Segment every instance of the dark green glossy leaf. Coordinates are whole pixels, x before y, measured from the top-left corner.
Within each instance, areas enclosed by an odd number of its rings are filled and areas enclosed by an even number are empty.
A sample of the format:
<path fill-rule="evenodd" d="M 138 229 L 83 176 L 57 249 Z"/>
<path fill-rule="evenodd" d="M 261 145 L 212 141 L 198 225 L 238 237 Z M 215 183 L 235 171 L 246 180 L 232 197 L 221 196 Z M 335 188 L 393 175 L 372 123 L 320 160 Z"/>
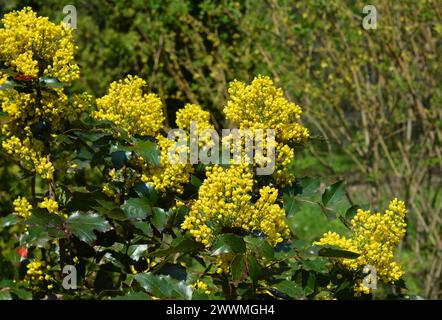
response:
<path fill-rule="evenodd" d="M 272 288 L 290 297 L 290 298 L 297 299 L 303 298 L 305 295 L 304 290 L 300 287 L 294 282 L 289 280 L 285 280 L 273 285 Z"/>
<path fill-rule="evenodd" d="M 345 219 L 349 220 L 353 219 L 353 218 L 357 213 L 358 209 L 360 209 L 360 207 L 356 205 L 354 205 L 347 209 L 346 213 L 345 214 Z"/>
<path fill-rule="evenodd" d="M 141 183 L 137 183 L 134 187 L 135 192 L 137 193 L 140 198 L 146 198 L 149 202 L 151 205 L 155 205 L 157 203 L 158 199 L 158 194 L 152 184 L 148 183 L 144 183 L 140 182 Z"/>
<path fill-rule="evenodd" d="M 199 178 L 193 175 L 192 175 L 190 179 L 190 181 L 191 185 L 192 185 L 197 188 L 199 188 L 201 186 L 202 182 Z"/>
<path fill-rule="evenodd" d="M 76 212 L 69 217 L 67 221 L 68 226 L 69 230 L 81 240 L 91 245 L 96 239 L 96 234 L 95 236 L 94 231 L 104 232 L 110 230 L 110 226 L 108 222 L 102 217 L 97 214 L 83 214 Z"/>
<path fill-rule="evenodd" d="M 72 212 L 77 211 L 81 211 L 86 212 L 92 210 L 96 205 L 97 207 L 97 202 L 100 198 L 102 196 L 100 192 L 96 191 L 92 192 L 82 192 L 77 191 L 73 192 L 72 197 L 69 201 L 66 206 L 67 210 L 71 211 Z"/>
<path fill-rule="evenodd" d="M 159 232 L 163 231 L 167 225 L 169 218 L 171 214 L 171 211 L 166 211 L 162 208 L 154 207 L 152 210 L 152 223 Z"/>
<path fill-rule="evenodd" d="M 328 245 L 323 246 L 315 245 L 311 247 L 311 252 L 320 256 L 336 258 L 343 258 L 354 259 L 356 258 L 361 254 L 350 251 L 341 249 L 339 247 Z"/>
<path fill-rule="evenodd" d="M 96 202 L 100 205 L 96 206 L 92 207 L 92 208 L 103 216 L 107 216 L 108 217 L 116 220 L 123 221 L 127 219 L 125 214 L 123 210 L 119 207 L 113 201 L 101 200 L 100 199 Z"/>
<path fill-rule="evenodd" d="M 127 254 L 134 260 L 139 260 L 139 258 L 143 256 L 147 253 L 148 245 L 144 244 L 140 244 L 142 245 L 133 245 L 129 246 Z"/>
<path fill-rule="evenodd" d="M 232 253 L 241 254 L 245 252 L 246 248 L 246 247 L 245 243 L 242 238 L 236 235 L 232 234 L 221 234 L 217 239 L 213 247 L 214 249 L 212 253 L 215 256 L 226 253 Z"/>
<path fill-rule="evenodd" d="M 232 262 L 231 267 L 231 276 L 233 281 L 239 281 L 243 278 L 245 270 L 245 259 L 244 255 L 237 255 Z"/>
<path fill-rule="evenodd" d="M 255 282 L 255 285 L 260 278 L 261 278 L 262 274 L 262 269 L 259 264 L 255 256 L 253 255 L 248 255 L 247 258 L 247 269 L 250 277 L 254 284 Z"/>
<path fill-rule="evenodd" d="M 274 250 L 273 248 L 267 241 L 264 237 L 257 237 L 249 235 L 245 237 L 244 238 L 245 243 L 246 241 L 247 246 L 252 252 L 258 256 L 268 258 L 272 258 L 274 254 Z"/>
<path fill-rule="evenodd" d="M 149 237 L 152 237 L 153 235 L 153 231 L 151 226 L 148 222 L 144 221 L 136 221 L 131 223 L 145 235 Z"/>
<path fill-rule="evenodd" d="M 185 235 L 174 239 L 171 243 L 169 248 L 165 249 L 158 250 L 150 254 L 150 256 L 169 256 L 175 253 L 179 252 L 185 254 L 183 253 L 193 252 L 203 248 L 202 244 L 195 241 L 189 234 L 185 234 Z"/>
<path fill-rule="evenodd" d="M 184 281 L 178 281 L 172 278 L 168 275 L 157 275 L 150 273 L 142 273 L 132 276 L 141 286 L 144 289 L 151 295 L 161 299 L 179 299 L 190 300 L 192 297 L 192 290 L 190 286 L 186 285 Z"/>
<path fill-rule="evenodd" d="M 324 192 L 322 196 L 322 202 L 325 207 L 333 207 L 341 201 L 342 201 L 345 195 L 345 185 L 344 181 L 339 181 L 327 187 Z"/>
<path fill-rule="evenodd" d="M 120 151 L 116 151 L 111 154 L 111 159 L 113 167 L 118 170 L 119 169 L 120 169 L 128 163 L 130 155 L 130 152 L 128 155 L 128 152 L 119 150 Z"/>
<path fill-rule="evenodd" d="M 10 214 L 10 215 L 0 218 L 0 228 L 9 227 L 21 222 L 22 220 L 22 218 L 15 214 Z"/>
<path fill-rule="evenodd" d="M 121 208 L 129 220 L 138 220 L 145 219 L 151 212 L 151 208 L 148 200 L 147 200 L 143 198 L 131 198 L 127 200 L 126 200 L 122 206 L 121 204 Z"/>
<path fill-rule="evenodd" d="M 295 214 L 300 209 L 300 205 L 297 201 L 295 196 L 287 194 L 284 194 L 283 197 L 283 206 L 287 216 L 289 217 Z"/>
<path fill-rule="evenodd" d="M 329 271 L 327 264 L 327 262 L 325 258 L 317 258 L 319 259 L 311 260 L 303 260 L 302 263 L 303 269 L 307 271 L 312 271 L 323 274 L 327 274 Z"/>
<path fill-rule="evenodd" d="M 317 199 L 319 195 L 320 179 L 316 177 L 310 177 L 306 176 L 308 177 L 304 177 L 297 179 L 296 188 L 295 186 L 296 193 L 300 195 L 303 198 L 313 200 L 317 200 Z"/>
<path fill-rule="evenodd" d="M 150 163 L 157 166 L 160 164 L 160 153 L 158 149 L 156 144 L 152 141 L 148 140 L 141 140 L 136 142 L 134 147 L 132 149 L 138 154 L 145 160 L 149 163 Z"/>

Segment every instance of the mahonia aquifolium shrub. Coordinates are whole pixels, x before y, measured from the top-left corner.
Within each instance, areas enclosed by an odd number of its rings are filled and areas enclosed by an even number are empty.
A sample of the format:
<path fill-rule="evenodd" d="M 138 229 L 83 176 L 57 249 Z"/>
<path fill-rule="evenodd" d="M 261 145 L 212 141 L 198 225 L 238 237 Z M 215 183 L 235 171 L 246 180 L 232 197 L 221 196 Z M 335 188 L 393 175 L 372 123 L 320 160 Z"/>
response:
<path fill-rule="evenodd" d="M 295 151 L 309 141 L 310 134 L 300 121 L 301 107 L 287 100 L 269 77 L 259 75 L 249 84 L 235 80 L 228 89 L 229 98 L 224 108 L 225 118 L 240 129 L 250 129 L 247 134 L 253 136 L 261 130 L 273 129 L 275 136 L 275 155 L 256 150 L 251 160 L 245 154 L 240 163 L 210 164 L 171 161 L 180 154 L 190 155 L 192 142 L 201 150 L 216 144 L 206 129 L 215 129 L 209 112 L 195 104 L 187 104 L 177 112 L 175 122 L 186 142 L 175 150 L 177 154 L 168 154 L 175 141 L 167 138 L 165 105 L 142 78 L 130 75 L 110 84 L 107 94 L 95 100 L 89 93 L 71 94 L 68 85 L 79 77 L 79 68 L 73 60 L 76 47 L 70 27 L 55 24 L 26 8 L 5 15 L 0 30 L 0 93 L 3 155 L 30 179 L 30 190 L 22 190 L 11 205 L 12 213 L 0 219 L 0 227 L 10 226 L 21 263 L 11 262 L 14 271 L 2 291 L 12 298 L 34 297 L 38 299 L 54 293 L 66 299 L 79 296 L 84 298 L 207 299 L 331 299 L 370 298 L 394 294 L 403 298 L 403 270 L 395 258 L 395 250 L 405 233 L 405 204 L 395 199 L 383 215 L 356 207 L 343 197 L 343 182 L 338 182 L 322 190 L 318 178 L 294 176 Z M 307 201 L 342 224 L 341 234 L 331 230 L 313 244 L 298 238 L 291 220 Z M 68 264 L 78 269 L 78 281 L 76 290 L 62 289 L 62 270 Z M 275 169 L 270 175 L 257 175 L 255 169 L 265 167 L 271 160 L 275 158 Z M 231 134 L 221 140 L 234 142 L 228 151 L 234 154 L 235 147 L 243 151 L 246 143 L 232 140 Z M 193 121 L 198 123 L 198 142 L 191 134 Z M 367 266 L 375 267 L 376 275 L 364 273 Z"/>

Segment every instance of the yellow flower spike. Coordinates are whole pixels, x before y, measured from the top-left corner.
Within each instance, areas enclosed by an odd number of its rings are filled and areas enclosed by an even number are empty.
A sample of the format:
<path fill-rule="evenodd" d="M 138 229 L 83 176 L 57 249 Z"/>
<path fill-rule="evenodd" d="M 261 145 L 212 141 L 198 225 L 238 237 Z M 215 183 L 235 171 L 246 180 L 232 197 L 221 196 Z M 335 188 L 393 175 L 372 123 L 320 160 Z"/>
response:
<path fill-rule="evenodd" d="M 79 77 L 79 67 L 73 63 L 74 55 L 76 48 L 73 41 L 72 29 L 65 29 L 62 23 L 57 25 L 49 21 L 48 17 L 38 17 L 29 6 L 19 11 L 14 11 L 4 15 L 2 20 L 3 28 L 0 28 L 0 58 L 6 65 L 14 68 L 18 73 L 28 77 L 33 78 L 43 75 L 56 78 L 62 82 L 71 82 Z"/>
<path fill-rule="evenodd" d="M 208 132 L 203 134 L 203 131 L 207 129 L 214 129 L 214 126 L 210 122 L 210 112 L 202 110 L 200 106 L 193 104 L 186 104 L 183 108 L 177 111 L 176 116 L 176 123 L 178 127 L 183 130 L 190 131 L 191 127 L 191 122 L 195 122 L 198 127 L 198 142 L 199 146 L 210 146 L 211 143 L 213 143 L 211 136 Z"/>
<path fill-rule="evenodd" d="M 158 96 L 152 93 L 148 94 L 143 93 L 143 88 L 148 85 L 143 79 L 129 75 L 127 78 L 111 83 L 107 94 L 101 98 L 96 100 L 98 110 L 92 114 L 94 118 L 101 120 L 110 120 L 124 129 L 131 135 L 139 134 L 144 136 L 148 135 L 155 136 L 163 126 L 164 119 L 162 102 Z"/>
<path fill-rule="evenodd" d="M 278 192 L 276 188 L 264 187 L 260 190 L 260 197 L 254 204 L 252 200 L 253 176 L 249 173 L 247 165 L 232 166 L 226 169 L 216 165 L 207 171 L 207 176 L 200 188 L 198 194 L 198 199 L 193 205 L 181 226 L 183 230 L 188 230 L 195 239 L 207 246 L 211 245 L 213 238 L 213 228 L 232 227 L 242 228 L 246 231 L 260 231 L 266 234 L 269 242 L 273 245 L 283 241 L 284 237 L 288 236 L 289 230 L 285 220 L 285 211 L 275 203 Z"/>
<path fill-rule="evenodd" d="M 183 191 L 182 185 L 188 182 L 194 170 L 191 164 L 179 162 L 177 163 L 171 163 L 168 158 L 168 153 L 169 149 L 175 142 L 166 138 L 161 135 L 156 135 L 157 143 L 160 153 L 160 166 L 154 166 L 150 164 L 146 164 L 144 172 L 141 178 L 142 181 L 146 183 L 152 183 L 156 190 L 163 193 L 169 191 L 175 192 L 182 195 Z M 187 147 L 184 151 L 188 152 Z"/>
<path fill-rule="evenodd" d="M 14 200 L 13 204 L 14 208 L 14 212 L 18 215 L 26 219 L 30 218 L 30 217 L 32 214 L 32 206 L 27 200 L 25 197 L 18 197 L 18 198 Z"/>
<path fill-rule="evenodd" d="M 269 129 L 274 129 L 276 132 L 276 139 L 283 142 L 288 141 L 299 142 L 309 137 L 308 130 L 301 125 L 299 121 L 302 111 L 300 107 L 294 103 L 287 101 L 281 88 L 275 88 L 273 81 L 269 77 L 263 76 L 258 76 L 248 85 L 236 80 L 231 83 L 228 90 L 229 96 L 229 100 L 224 108 L 224 112 L 229 120 L 240 125 L 240 128 Z"/>
<path fill-rule="evenodd" d="M 361 254 L 357 259 L 337 259 L 343 266 L 352 271 L 357 271 L 369 265 L 373 266 L 376 271 L 378 280 L 387 283 L 393 283 L 404 276 L 404 272 L 399 264 L 395 260 L 394 251 L 405 234 L 406 230 L 405 216 L 406 212 L 405 203 L 396 199 L 390 202 L 389 209 L 384 214 L 376 213 L 359 209 L 356 215 L 351 221 L 352 231 L 349 238 L 344 237 L 332 232 L 325 233 L 321 239 L 314 243 L 320 245 L 333 245 L 341 248 L 345 250 L 351 251 Z M 361 278 L 355 283 L 355 295 L 367 294 L 371 292 L 371 288 L 366 288 Z"/>

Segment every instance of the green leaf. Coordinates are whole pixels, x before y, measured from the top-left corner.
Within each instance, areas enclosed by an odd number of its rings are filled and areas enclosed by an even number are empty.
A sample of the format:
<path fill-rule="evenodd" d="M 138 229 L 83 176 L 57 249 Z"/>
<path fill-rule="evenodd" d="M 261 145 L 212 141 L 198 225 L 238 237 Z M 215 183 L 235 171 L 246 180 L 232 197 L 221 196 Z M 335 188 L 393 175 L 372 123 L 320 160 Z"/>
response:
<path fill-rule="evenodd" d="M 301 262 L 304 270 L 308 271 L 312 271 L 323 274 L 328 274 L 329 270 L 327 266 L 327 260 L 324 258 L 318 258 L 314 260 L 304 260 Z"/>
<path fill-rule="evenodd" d="M 120 169 L 128 163 L 130 155 L 130 152 L 118 150 L 118 151 L 113 152 L 111 155 L 111 161 L 114 168 L 118 170 L 119 169 Z"/>
<path fill-rule="evenodd" d="M 12 297 L 9 291 L 1 290 L 0 291 L 0 300 L 12 300 Z"/>
<path fill-rule="evenodd" d="M 297 179 L 297 181 L 296 190 L 298 194 L 300 194 L 302 198 L 309 199 L 313 200 L 311 199 L 317 198 L 320 185 L 320 181 L 319 178 L 315 177 L 303 177 L 299 179 Z"/>
<path fill-rule="evenodd" d="M 179 264 L 167 263 L 166 263 L 158 270 L 158 274 L 167 275 L 171 276 L 172 278 L 180 281 L 184 281 L 187 280 L 187 273 L 186 268 Z"/>
<path fill-rule="evenodd" d="M 244 241 L 246 242 L 247 246 L 252 252 L 258 256 L 268 258 L 273 258 L 274 253 L 274 249 L 273 248 L 267 241 L 264 237 L 258 237 L 247 235 L 249 236 L 244 237 Z"/>
<path fill-rule="evenodd" d="M 151 214 L 151 208 L 148 200 L 147 200 L 143 198 L 129 198 L 131 199 L 127 199 L 121 207 L 126 216 L 129 220 L 141 220 L 146 218 L 147 216 Z"/>
<path fill-rule="evenodd" d="M 231 265 L 231 272 L 232 280 L 235 281 L 240 281 L 243 277 L 245 269 L 245 259 L 244 255 L 236 255 Z"/>
<path fill-rule="evenodd" d="M 175 299 L 190 300 L 192 297 L 192 290 L 190 286 L 186 285 L 184 281 L 178 281 L 172 278 L 168 275 L 156 275 L 152 273 L 142 273 L 132 276 L 141 286 L 144 289 L 151 295 L 161 299 Z"/>
<path fill-rule="evenodd" d="M 185 253 L 193 252 L 203 248 L 203 246 L 201 243 L 197 243 L 189 234 L 185 234 L 185 235 L 174 239 L 171 243 L 169 248 L 165 249 L 161 249 L 153 252 L 148 256 L 158 257 L 159 256 L 169 256 L 175 253 L 179 252 L 184 254 Z"/>
<path fill-rule="evenodd" d="M 92 208 L 103 216 L 107 216 L 108 217 L 116 220 L 123 221 L 127 219 L 125 214 L 122 209 L 115 204 L 116 203 L 112 201 L 102 200 L 96 200 L 99 205 L 97 206 L 92 207 Z"/>
<path fill-rule="evenodd" d="M 327 187 L 324 192 L 322 196 L 322 202 L 325 207 L 329 207 L 333 208 L 337 204 L 342 201 L 345 195 L 345 185 L 344 181 L 339 181 Z"/>
<path fill-rule="evenodd" d="M 46 209 L 36 208 L 32 210 L 32 216 L 27 220 L 27 224 L 29 225 L 28 234 L 23 236 L 23 241 L 27 243 L 32 243 L 38 246 L 42 246 L 47 242 L 53 239 L 62 238 L 67 237 L 67 233 L 64 230 L 64 219 L 57 215 L 49 212 Z"/>
<path fill-rule="evenodd" d="M 316 254 L 320 256 L 336 258 L 341 258 L 354 259 L 360 256 L 360 254 L 359 253 L 351 252 L 353 251 L 344 250 L 336 246 L 326 245 L 315 245 L 311 247 L 311 253 Z"/>
<path fill-rule="evenodd" d="M 101 232 L 104 232 L 110 230 L 110 226 L 108 222 L 102 217 L 95 213 L 91 214 L 82 214 L 77 212 L 68 217 L 67 223 L 69 230 L 81 240 L 91 245 L 96 239 L 96 235 L 94 234 L 94 230 Z"/>
<path fill-rule="evenodd" d="M 304 290 L 300 287 L 294 282 L 289 280 L 284 280 L 272 286 L 272 289 L 275 289 L 280 292 L 290 297 L 291 298 L 297 299 L 301 298 L 305 296 Z"/>
<path fill-rule="evenodd" d="M 153 232 L 151 225 L 148 222 L 144 221 L 136 221 L 131 223 L 145 235 L 152 238 Z"/>
<path fill-rule="evenodd" d="M 246 246 L 242 238 L 236 235 L 227 233 L 228 234 L 221 234 L 217 239 L 213 247 L 214 249 L 212 253 L 215 256 L 226 253 L 233 253 L 240 254 L 245 253 Z"/>
<path fill-rule="evenodd" d="M 160 164 L 160 153 L 157 146 L 153 141 L 147 140 L 141 140 L 137 141 L 132 149 L 134 151 L 138 154 L 145 160 L 149 163 L 150 163 L 157 166 Z"/>
<path fill-rule="evenodd" d="M 255 256 L 251 255 L 248 255 L 247 258 L 247 267 L 249 275 L 252 281 L 256 284 L 259 279 L 260 279 L 262 274 L 262 270 Z"/>
<path fill-rule="evenodd" d="M 19 299 L 24 300 L 31 300 L 32 298 L 32 293 L 24 289 L 18 288 L 11 288 L 11 293 L 15 294 Z"/>
<path fill-rule="evenodd" d="M 151 205 L 155 205 L 157 202 L 158 198 L 158 194 L 152 184 L 148 183 L 144 183 L 140 182 L 135 185 L 134 189 L 140 198 L 146 198 L 149 202 Z"/>
<path fill-rule="evenodd" d="M 297 212 L 298 212 L 300 208 L 300 204 L 297 201 L 295 196 L 288 194 L 284 194 L 283 197 L 283 206 L 286 213 L 287 217 L 289 217 L 293 215 Z"/>
<path fill-rule="evenodd" d="M 199 178 L 193 175 L 192 175 L 190 179 L 190 181 L 191 185 L 197 188 L 199 188 L 201 186 L 202 182 Z"/>
<path fill-rule="evenodd" d="M 171 214 L 171 211 L 166 211 L 163 209 L 158 207 L 154 207 L 152 211 L 152 223 L 159 232 L 163 231 L 167 225 L 169 218 Z"/>
<path fill-rule="evenodd" d="M 136 260 L 136 261 L 146 253 L 147 253 L 148 247 L 148 245 L 144 244 L 140 244 L 142 245 L 133 245 L 129 246 L 127 254 L 134 260 Z"/>
<path fill-rule="evenodd" d="M 11 214 L 4 217 L 0 218 L 0 228 L 8 227 L 16 224 L 22 221 L 22 218 L 15 214 Z"/>
<path fill-rule="evenodd" d="M 345 213 L 345 219 L 349 220 L 353 219 L 353 218 L 357 213 L 358 209 L 360 209 L 360 207 L 356 205 L 354 205 L 347 209 L 347 211 Z"/>

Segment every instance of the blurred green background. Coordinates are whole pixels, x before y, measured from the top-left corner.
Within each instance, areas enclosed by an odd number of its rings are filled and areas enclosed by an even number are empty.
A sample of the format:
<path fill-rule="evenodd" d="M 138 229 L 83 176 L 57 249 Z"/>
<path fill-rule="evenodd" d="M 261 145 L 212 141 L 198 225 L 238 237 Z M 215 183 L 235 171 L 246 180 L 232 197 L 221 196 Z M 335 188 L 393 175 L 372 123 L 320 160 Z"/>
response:
<path fill-rule="evenodd" d="M 307 174 L 327 177 L 331 181 L 345 177 L 349 194 L 354 200 L 380 210 L 394 197 L 405 200 L 409 209 L 407 236 L 398 253 L 406 271 L 406 283 L 411 293 L 428 298 L 442 299 L 442 72 L 442 2 L 436 0 L 372 1 L 378 13 L 377 29 L 362 29 L 364 1 L 322 0 L 269 0 L 229 1 L 149 0 L 120 1 L 106 0 L 65 1 L 59 0 L 16 1 L 0 0 L 0 16 L 7 12 L 27 6 L 57 22 L 64 18 L 63 7 L 71 3 L 77 10 L 77 29 L 75 33 L 79 49 L 77 59 L 81 67 L 81 78 L 71 90 L 88 91 L 97 97 L 104 94 L 109 83 L 128 74 L 136 74 L 146 79 L 167 105 L 168 125 L 173 127 L 175 111 L 188 102 L 197 103 L 211 111 L 218 129 L 224 126 L 222 114 L 228 83 L 234 79 L 249 81 L 257 74 L 269 75 L 285 90 L 287 97 L 304 108 L 303 122 L 313 133 L 314 138 L 308 149 L 297 153 L 296 171 L 300 177 Z M 12 201 L 27 184 L 16 168 L 4 165 L 4 160 L 0 159 L 0 216 L 10 213 Z M 326 217 L 313 210 L 296 216 L 301 238 L 315 240 L 331 226 Z M 18 255 L 7 244 L 13 241 L 6 230 L 0 231 L 0 278 L 9 272 L 2 261 Z M 9 181 L 16 181 L 12 190 Z"/>

